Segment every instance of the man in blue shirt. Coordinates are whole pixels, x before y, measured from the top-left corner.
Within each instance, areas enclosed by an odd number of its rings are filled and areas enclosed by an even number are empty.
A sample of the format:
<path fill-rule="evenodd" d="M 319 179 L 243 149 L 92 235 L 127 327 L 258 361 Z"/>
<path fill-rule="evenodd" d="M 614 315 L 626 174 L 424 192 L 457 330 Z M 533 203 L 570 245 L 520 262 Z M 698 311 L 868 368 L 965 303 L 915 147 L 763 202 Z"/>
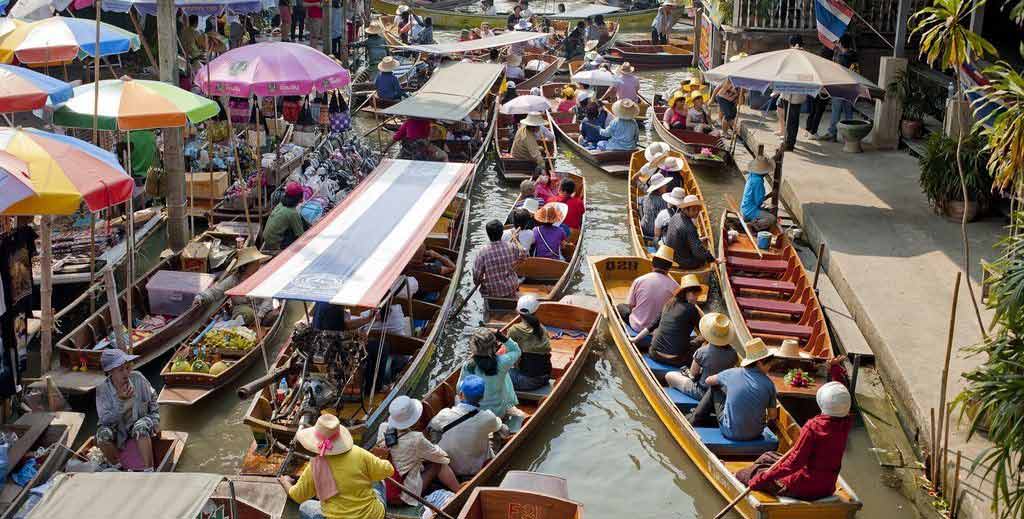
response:
<path fill-rule="evenodd" d="M 732 368 L 707 378 L 705 382 L 709 389 L 688 419 L 695 426 L 705 426 L 714 421 L 710 418 L 712 410 L 717 415 L 720 431 L 726 438 L 736 441 L 747 441 L 760 438 L 767 421 L 775 421 L 778 416 L 776 388 L 768 376 L 773 364 L 773 354 L 759 337 L 745 343 L 746 355 L 739 368 Z"/>
<path fill-rule="evenodd" d="M 740 208 L 743 218 L 752 232 L 767 230 L 775 224 L 776 218 L 772 213 L 762 208 L 766 195 L 764 184 L 764 176 L 774 172 L 775 166 L 774 161 L 761 155 L 748 164 L 748 175 L 745 185 Z"/>
<path fill-rule="evenodd" d="M 402 99 L 408 95 L 404 92 L 398 79 L 392 72 L 398 68 L 399 63 L 395 58 L 388 56 L 379 63 L 378 68 L 380 73 L 375 82 L 378 97 L 382 100 L 389 101 L 397 101 Z"/>

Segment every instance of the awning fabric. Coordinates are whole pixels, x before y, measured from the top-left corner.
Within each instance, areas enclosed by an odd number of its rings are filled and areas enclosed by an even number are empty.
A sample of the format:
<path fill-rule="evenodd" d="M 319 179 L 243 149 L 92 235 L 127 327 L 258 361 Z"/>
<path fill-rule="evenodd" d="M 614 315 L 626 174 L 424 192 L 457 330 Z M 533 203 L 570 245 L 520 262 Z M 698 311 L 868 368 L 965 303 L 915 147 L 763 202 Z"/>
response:
<path fill-rule="evenodd" d="M 544 17 L 552 19 L 581 19 L 598 15 L 604 15 L 616 12 L 621 11 L 621 8 L 607 5 L 592 4 L 581 6 L 577 8 L 567 10 L 566 12 L 547 15 Z"/>
<path fill-rule="evenodd" d="M 473 63 L 463 63 L 459 62 L 443 68 L 438 68 L 424 86 L 413 95 L 394 105 L 385 109 L 383 114 L 450 121 L 460 121 L 472 112 L 485 97 L 497 79 L 504 72 L 504 66 L 499 64 Z"/>
<path fill-rule="evenodd" d="M 475 168 L 474 164 L 389 160 L 385 160 L 344 201 L 313 227 L 244 282 L 227 293 L 233 296 L 301 300 L 367 308 L 377 306 Z"/>
<path fill-rule="evenodd" d="M 98 472 L 94 473 L 57 473 L 51 482 L 51 486 L 36 506 L 29 514 L 27 519 L 161 519 L 195 519 L 224 476 L 202 473 L 162 473 Z"/>
<path fill-rule="evenodd" d="M 513 44 L 551 36 L 546 33 L 523 31 L 510 31 L 495 36 L 473 40 L 429 45 L 410 45 L 398 46 L 397 49 L 433 54 L 450 54 L 504 47 Z"/>

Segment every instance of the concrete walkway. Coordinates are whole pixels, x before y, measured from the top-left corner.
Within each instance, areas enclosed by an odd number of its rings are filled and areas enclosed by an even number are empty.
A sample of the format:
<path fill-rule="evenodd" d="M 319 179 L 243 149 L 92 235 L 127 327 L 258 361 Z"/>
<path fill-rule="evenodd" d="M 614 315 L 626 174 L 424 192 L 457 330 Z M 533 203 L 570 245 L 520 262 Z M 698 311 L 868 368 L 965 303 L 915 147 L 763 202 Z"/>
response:
<path fill-rule="evenodd" d="M 900 407 L 909 413 L 909 426 L 918 430 L 923 444 L 928 436 L 930 409 L 939 407 L 940 385 L 954 280 L 963 258 L 959 224 L 934 214 L 919 186 L 917 159 L 902 151 L 843 153 L 841 144 L 805 140 L 803 129 L 795 151 L 784 154 L 782 198 L 812 244 L 826 243 L 824 267 L 876 356 L 877 365 Z M 967 356 L 958 349 L 979 342 L 982 336 L 966 289 L 962 285 L 957 317 L 948 393 L 952 400 L 965 385 L 961 374 L 978 365 L 983 359 Z M 968 225 L 972 260 L 970 280 L 980 298 L 981 258 L 992 259 L 998 252 L 993 246 L 1004 233 L 1001 219 L 990 219 Z M 759 112 L 749 110 L 741 114 L 741 135 L 752 151 L 761 143 L 770 157 L 779 145 L 775 119 L 763 120 Z M 964 511 L 972 517 L 988 517 L 988 490 L 980 479 L 965 476 L 962 483 L 975 498 L 964 500 Z M 966 443 L 966 424 L 961 429 L 954 420 L 950 433 L 950 464 L 959 449 L 972 459 L 986 447 L 987 441 L 976 438 Z M 992 315 L 983 310 L 982 318 L 987 325 Z"/>

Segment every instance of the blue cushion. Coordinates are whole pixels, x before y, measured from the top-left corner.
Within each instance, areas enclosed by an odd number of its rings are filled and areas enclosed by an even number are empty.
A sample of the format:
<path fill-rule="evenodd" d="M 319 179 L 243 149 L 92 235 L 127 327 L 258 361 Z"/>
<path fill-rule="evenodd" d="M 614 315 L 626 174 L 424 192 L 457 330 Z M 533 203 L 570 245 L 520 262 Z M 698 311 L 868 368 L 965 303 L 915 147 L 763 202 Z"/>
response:
<path fill-rule="evenodd" d="M 678 368 L 670 365 L 661 363 L 652 359 L 647 354 L 643 355 L 643 360 L 652 371 L 656 377 L 663 378 L 668 373 L 674 371 L 678 371 Z"/>
<path fill-rule="evenodd" d="M 436 291 L 427 293 L 418 294 L 420 300 L 430 303 L 434 303 L 438 301 L 440 297 L 440 292 Z"/>
<path fill-rule="evenodd" d="M 653 336 L 653 334 L 649 334 L 639 341 L 636 345 L 643 347 L 650 347 Z M 630 338 L 636 337 L 639 332 L 633 329 L 627 320 L 624 324 L 625 331 Z"/>
<path fill-rule="evenodd" d="M 672 402 L 683 412 L 688 412 L 697 406 L 699 401 L 687 395 L 673 387 L 668 387 L 664 389 Z"/>
<path fill-rule="evenodd" d="M 774 433 L 766 426 L 760 438 L 747 441 L 737 441 L 726 438 L 718 427 L 695 427 L 696 431 L 705 445 L 716 455 L 739 456 L 758 456 L 767 451 L 777 449 L 779 442 Z"/>
<path fill-rule="evenodd" d="M 647 246 L 646 248 L 649 253 L 653 253 L 652 254 L 657 252 L 657 247 L 655 246 Z"/>

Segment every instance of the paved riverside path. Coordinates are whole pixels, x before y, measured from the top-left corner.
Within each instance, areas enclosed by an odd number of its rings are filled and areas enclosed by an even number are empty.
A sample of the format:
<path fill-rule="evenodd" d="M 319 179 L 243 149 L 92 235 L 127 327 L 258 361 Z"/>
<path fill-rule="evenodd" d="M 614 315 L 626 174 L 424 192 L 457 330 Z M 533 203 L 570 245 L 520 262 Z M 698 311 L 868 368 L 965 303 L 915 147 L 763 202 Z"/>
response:
<path fill-rule="evenodd" d="M 878 367 L 899 406 L 912 414 L 911 428 L 919 428 L 923 444 L 929 429 L 929 408 L 939 408 L 940 384 L 955 274 L 962 263 L 960 224 L 934 214 L 919 186 L 917 159 L 904 151 L 870 151 L 859 154 L 843 153 L 841 144 L 807 140 L 803 128 L 794 152 L 784 154 L 782 198 L 815 250 L 822 241 L 826 248 L 823 266 L 875 354 Z M 981 333 L 965 286 L 961 286 L 947 401 L 955 397 L 965 384 L 962 373 L 978 365 L 984 359 L 967 356 L 957 349 L 980 342 Z M 1002 218 L 994 217 L 968 225 L 972 262 L 969 279 L 980 298 L 981 259 L 992 260 L 999 252 L 993 247 L 1004 233 Z M 763 143 L 770 158 L 780 143 L 774 119 L 763 119 L 759 113 L 748 109 L 741 113 L 741 134 L 751 151 Z M 967 424 L 958 429 L 954 414 L 950 432 L 950 464 L 959 448 L 972 458 L 988 445 L 977 437 L 966 443 Z M 988 517 L 988 491 L 976 489 L 987 487 L 977 478 L 961 478 L 977 499 L 964 500 L 964 511 L 972 517 Z M 987 327 L 992 315 L 982 307 L 982 319 Z M 820 130 L 827 128 L 827 114 Z"/>

